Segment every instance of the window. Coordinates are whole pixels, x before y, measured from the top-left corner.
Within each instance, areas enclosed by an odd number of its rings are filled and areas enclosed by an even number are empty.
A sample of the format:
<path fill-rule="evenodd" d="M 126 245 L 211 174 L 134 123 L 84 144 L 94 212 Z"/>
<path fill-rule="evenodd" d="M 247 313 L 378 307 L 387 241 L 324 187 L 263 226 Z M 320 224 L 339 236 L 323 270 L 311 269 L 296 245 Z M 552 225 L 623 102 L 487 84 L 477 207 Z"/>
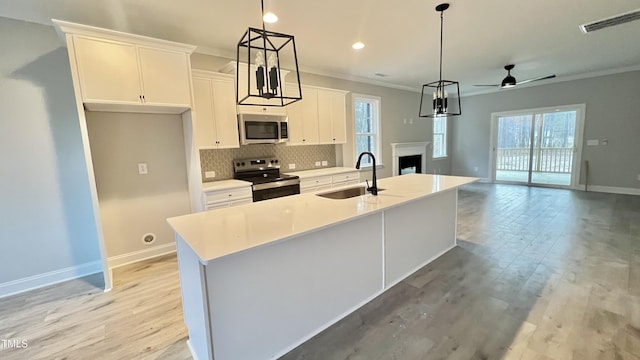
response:
<path fill-rule="evenodd" d="M 447 117 L 434 117 L 433 120 L 433 158 L 442 158 L 447 157 Z"/>
<path fill-rule="evenodd" d="M 355 157 L 356 161 L 360 153 L 367 151 L 373 153 L 377 160 L 377 164 L 381 164 L 380 139 L 380 125 L 379 121 L 380 105 L 380 98 L 371 96 L 353 94 L 353 98 L 355 127 Z M 361 162 L 361 166 L 372 166 L 372 159 L 368 156 L 364 156 Z"/>

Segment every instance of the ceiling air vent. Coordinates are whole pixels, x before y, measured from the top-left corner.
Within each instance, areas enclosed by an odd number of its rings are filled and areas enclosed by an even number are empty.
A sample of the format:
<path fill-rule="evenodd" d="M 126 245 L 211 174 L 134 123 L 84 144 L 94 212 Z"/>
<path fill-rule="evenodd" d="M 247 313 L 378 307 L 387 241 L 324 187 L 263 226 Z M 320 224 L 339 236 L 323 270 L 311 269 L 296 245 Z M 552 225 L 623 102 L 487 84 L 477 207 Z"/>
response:
<path fill-rule="evenodd" d="M 583 33 L 587 33 L 618 25 L 637 20 L 640 20 L 640 9 L 618 15 L 590 23 L 580 25 L 580 28 Z"/>

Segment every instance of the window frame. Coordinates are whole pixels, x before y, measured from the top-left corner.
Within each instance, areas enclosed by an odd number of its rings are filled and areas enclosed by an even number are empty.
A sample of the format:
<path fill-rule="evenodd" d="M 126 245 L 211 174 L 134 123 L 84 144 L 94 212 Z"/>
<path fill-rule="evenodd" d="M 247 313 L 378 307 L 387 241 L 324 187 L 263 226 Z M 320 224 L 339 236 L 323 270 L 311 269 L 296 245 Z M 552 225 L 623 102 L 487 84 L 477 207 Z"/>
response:
<path fill-rule="evenodd" d="M 447 139 L 448 135 L 448 116 L 440 116 L 438 117 L 434 117 L 432 123 L 432 151 L 431 155 L 432 159 L 446 159 L 448 156 L 448 143 Z M 442 145 L 443 155 L 437 157 L 435 153 L 436 149 L 435 143 L 436 135 L 441 135 L 442 137 L 443 147 Z M 436 132 L 436 120 L 444 120 L 444 132 Z"/>
<path fill-rule="evenodd" d="M 382 139 L 381 118 L 381 97 L 371 95 L 357 94 L 352 94 L 353 131 L 353 160 L 355 164 L 359 155 L 357 152 L 357 140 L 358 136 L 372 136 L 374 140 L 374 149 L 373 153 L 376 158 L 376 163 L 377 167 L 382 166 L 382 148 L 381 143 Z M 366 102 L 372 104 L 373 113 L 372 116 L 372 120 L 373 128 L 378 130 L 374 132 L 362 133 L 357 132 L 356 120 L 357 122 L 356 113 L 356 102 Z M 361 166 L 361 168 L 369 168 L 373 165 L 369 157 L 365 157 Z"/>

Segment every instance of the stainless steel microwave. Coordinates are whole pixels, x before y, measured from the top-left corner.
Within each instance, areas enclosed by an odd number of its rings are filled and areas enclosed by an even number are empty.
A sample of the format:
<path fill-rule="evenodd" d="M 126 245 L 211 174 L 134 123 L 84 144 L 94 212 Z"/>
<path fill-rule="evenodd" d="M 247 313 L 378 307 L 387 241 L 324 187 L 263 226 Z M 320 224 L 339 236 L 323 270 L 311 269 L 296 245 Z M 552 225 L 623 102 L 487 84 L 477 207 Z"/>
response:
<path fill-rule="evenodd" d="M 288 125 L 287 116 L 247 114 L 238 114 L 238 120 L 241 145 L 272 143 L 282 143 L 288 141 Z"/>

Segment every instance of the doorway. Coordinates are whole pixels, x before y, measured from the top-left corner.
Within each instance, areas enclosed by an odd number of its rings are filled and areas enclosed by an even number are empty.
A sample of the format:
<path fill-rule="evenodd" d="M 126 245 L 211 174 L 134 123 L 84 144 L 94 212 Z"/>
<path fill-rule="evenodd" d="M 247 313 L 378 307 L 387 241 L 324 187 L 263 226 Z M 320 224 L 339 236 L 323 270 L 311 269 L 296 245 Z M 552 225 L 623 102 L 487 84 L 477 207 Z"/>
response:
<path fill-rule="evenodd" d="M 574 187 L 578 185 L 582 142 L 582 131 L 584 119 L 584 105 L 571 105 L 561 107 L 537 109 L 503 113 L 496 113 L 492 115 L 492 152 L 492 182 L 558 187 Z"/>

